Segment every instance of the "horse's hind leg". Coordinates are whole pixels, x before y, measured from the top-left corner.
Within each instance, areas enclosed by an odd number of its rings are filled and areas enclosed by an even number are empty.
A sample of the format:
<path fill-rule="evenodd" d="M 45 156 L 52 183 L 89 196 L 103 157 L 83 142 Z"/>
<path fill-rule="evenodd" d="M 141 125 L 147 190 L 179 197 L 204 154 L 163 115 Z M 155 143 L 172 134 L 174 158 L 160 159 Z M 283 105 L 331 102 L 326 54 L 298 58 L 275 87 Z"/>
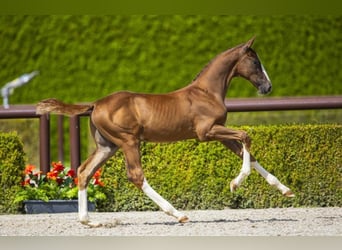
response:
<path fill-rule="evenodd" d="M 235 191 L 241 183 L 244 178 L 249 174 L 250 170 L 246 161 L 250 158 L 251 165 L 258 173 L 262 175 L 271 186 L 274 186 L 282 192 L 282 194 L 288 197 L 294 197 L 293 192 L 279 181 L 278 178 L 271 174 L 262 167 L 256 160 L 246 149 L 242 144 L 235 140 L 226 140 L 221 142 L 241 158 L 243 159 L 243 166 L 239 175 L 235 179 L 231 181 L 230 188 L 231 186 L 231 191 Z"/>
<path fill-rule="evenodd" d="M 88 204 L 87 197 L 87 187 L 90 180 L 95 173 L 101 166 L 104 162 L 108 160 L 117 151 L 118 147 L 104 138 L 98 131 L 97 129 L 92 130 L 93 136 L 95 140 L 97 148 L 88 158 L 78 169 L 78 190 L 79 188 L 78 195 L 78 209 L 79 219 L 81 223 L 94 227 L 95 226 L 100 226 L 100 224 L 94 223 L 89 222 L 88 211 L 87 202 Z"/>
<path fill-rule="evenodd" d="M 135 143 L 126 144 L 121 147 L 125 156 L 126 162 L 127 174 L 128 178 L 134 185 L 140 189 L 152 200 L 167 214 L 173 216 L 177 218 L 179 222 L 183 223 L 188 221 L 188 217 L 183 214 L 177 210 L 166 200 L 155 191 L 148 183 L 144 176 L 143 171 L 141 167 L 140 153 L 139 148 L 139 142 L 133 142 Z"/>

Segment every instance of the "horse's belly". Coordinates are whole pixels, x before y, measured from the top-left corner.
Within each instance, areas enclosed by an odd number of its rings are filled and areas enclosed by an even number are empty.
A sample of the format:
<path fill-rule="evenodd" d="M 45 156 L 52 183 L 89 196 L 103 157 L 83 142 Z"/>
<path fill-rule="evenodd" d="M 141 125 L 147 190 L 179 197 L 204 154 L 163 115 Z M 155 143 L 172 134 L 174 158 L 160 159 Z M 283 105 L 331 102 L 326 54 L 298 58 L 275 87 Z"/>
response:
<path fill-rule="evenodd" d="M 141 135 L 141 139 L 145 141 L 156 142 L 171 142 L 183 140 L 196 138 L 196 134 L 191 128 L 187 128 L 181 127 L 180 128 L 174 129 L 175 128 L 171 129 L 166 128 L 162 129 L 144 129 Z"/>

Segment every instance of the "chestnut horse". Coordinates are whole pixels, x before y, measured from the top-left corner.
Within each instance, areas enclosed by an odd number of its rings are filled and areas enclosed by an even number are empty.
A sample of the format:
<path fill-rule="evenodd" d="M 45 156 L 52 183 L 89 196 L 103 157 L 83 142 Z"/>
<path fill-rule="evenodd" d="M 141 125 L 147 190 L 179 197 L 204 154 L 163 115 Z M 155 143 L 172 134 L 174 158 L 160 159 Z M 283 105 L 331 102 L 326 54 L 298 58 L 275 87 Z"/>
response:
<path fill-rule="evenodd" d="M 128 180 L 140 189 L 162 209 L 166 214 L 174 216 L 180 222 L 188 222 L 188 217 L 176 209 L 150 186 L 144 176 L 141 164 L 140 153 L 140 141 L 157 142 L 169 142 L 190 139 L 196 139 L 202 142 L 217 140 L 244 160 L 239 175 L 230 184 L 231 191 L 235 190 L 250 173 L 252 167 L 263 176 L 269 184 L 276 187 L 286 196 L 293 196 L 291 190 L 263 168 L 249 152 L 251 141 L 246 132 L 225 127 L 227 112 L 224 101 L 231 79 L 240 76 L 248 80 L 258 89 L 260 94 L 266 94 L 270 92 L 272 87 L 270 80 L 255 51 L 251 48 L 254 38 L 247 42 L 223 52 L 214 58 L 198 75 L 188 86 L 167 94 L 146 94 L 123 91 L 117 92 L 87 105 L 79 105 L 67 104 L 55 99 L 43 100 L 37 104 L 37 114 L 44 114 L 50 112 L 72 116 L 91 110 L 90 126 L 96 145 L 96 149 L 78 169 L 78 179 L 79 219 L 81 223 L 91 226 L 100 225 L 89 221 L 87 205 L 87 184 L 97 169 L 121 148 L 125 157 Z"/>

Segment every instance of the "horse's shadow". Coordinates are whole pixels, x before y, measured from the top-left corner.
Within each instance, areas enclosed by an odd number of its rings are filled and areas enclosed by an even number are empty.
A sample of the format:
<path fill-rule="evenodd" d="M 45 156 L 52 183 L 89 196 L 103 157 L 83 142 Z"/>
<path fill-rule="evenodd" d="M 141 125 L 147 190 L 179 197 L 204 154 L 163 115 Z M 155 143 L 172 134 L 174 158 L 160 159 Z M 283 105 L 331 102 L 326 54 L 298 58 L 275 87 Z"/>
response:
<path fill-rule="evenodd" d="M 165 225 L 174 226 L 172 225 L 184 226 L 188 224 L 201 224 L 201 223 L 205 224 L 209 224 L 214 223 L 212 224 L 229 223 L 237 223 L 244 222 L 257 223 L 268 222 L 266 223 L 277 222 L 296 222 L 299 220 L 291 219 L 279 219 L 275 218 L 267 219 L 251 219 L 247 218 L 245 219 L 236 219 L 238 220 L 230 219 L 225 219 L 205 220 L 190 220 L 190 221 L 186 223 L 172 222 L 145 222 L 144 225 Z"/>
<path fill-rule="evenodd" d="M 246 218 L 244 219 L 224 219 L 202 220 L 190 220 L 189 222 L 185 223 L 180 223 L 175 221 L 169 222 L 171 221 L 163 222 L 146 222 L 142 224 L 144 225 L 155 226 L 183 226 L 201 224 L 216 224 L 239 223 L 248 222 L 252 224 L 257 223 L 264 223 L 285 222 L 296 222 L 299 220 L 283 218 L 277 219 L 279 218 L 261 219 L 254 219 Z M 114 228 L 112 227 L 123 226 L 129 226 L 136 225 L 136 223 L 117 221 L 116 220 L 113 222 L 101 223 L 99 227 Z"/>

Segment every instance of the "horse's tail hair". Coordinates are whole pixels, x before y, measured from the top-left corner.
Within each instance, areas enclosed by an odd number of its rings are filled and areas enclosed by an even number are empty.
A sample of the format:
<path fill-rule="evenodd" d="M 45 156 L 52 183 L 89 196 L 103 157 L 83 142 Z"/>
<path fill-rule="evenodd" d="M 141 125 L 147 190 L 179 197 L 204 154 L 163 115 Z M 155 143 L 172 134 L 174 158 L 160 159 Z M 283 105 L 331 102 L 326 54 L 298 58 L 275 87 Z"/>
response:
<path fill-rule="evenodd" d="M 36 106 L 36 114 L 45 114 L 49 113 L 60 114 L 70 116 L 77 115 L 83 113 L 92 109 L 93 108 L 93 104 L 81 104 L 83 105 L 69 104 L 63 103 L 63 102 L 53 98 L 49 99 L 48 99 L 40 101 Z"/>

